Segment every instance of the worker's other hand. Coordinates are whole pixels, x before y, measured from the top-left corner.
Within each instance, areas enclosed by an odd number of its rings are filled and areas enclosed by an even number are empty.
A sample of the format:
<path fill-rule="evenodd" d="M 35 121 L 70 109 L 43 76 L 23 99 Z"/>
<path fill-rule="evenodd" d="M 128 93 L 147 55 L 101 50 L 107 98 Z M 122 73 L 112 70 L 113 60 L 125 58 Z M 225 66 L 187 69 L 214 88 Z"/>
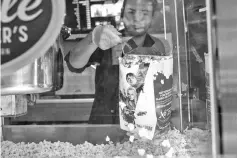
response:
<path fill-rule="evenodd" d="M 121 43 L 122 43 L 122 39 L 118 36 L 122 34 L 120 33 L 111 25 L 107 25 L 103 26 L 99 25 L 93 30 L 92 35 L 92 40 L 97 46 L 103 50 L 106 50 L 111 48 Z"/>

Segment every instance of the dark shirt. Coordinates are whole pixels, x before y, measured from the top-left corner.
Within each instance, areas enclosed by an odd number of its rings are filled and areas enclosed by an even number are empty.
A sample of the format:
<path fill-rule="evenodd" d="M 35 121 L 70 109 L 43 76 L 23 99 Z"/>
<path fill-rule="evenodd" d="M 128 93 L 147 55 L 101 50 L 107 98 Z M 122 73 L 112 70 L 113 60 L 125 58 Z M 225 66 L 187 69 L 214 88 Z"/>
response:
<path fill-rule="evenodd" d="M 95 52 L 91 56 L 88 62 L 85 67 L 78 69 L 74 68 L 69 62 L 69 56 L 70 52 L 65 56 L 65 60 L 70 71 L 74 72 L 79 73 L 83 72 L 86 68 L 92 64 L 97 63 L 101 64 L 96 68 L 95 81 L 95 97 L 90 117 L 89 123 L 96 124 L 119 124 L 119 104 L 118 106 L 119 100 L 119 65 L 112 65 L 112 49 L 104 50 L 97 48 Z M 156 55 L 166 55 L 164 46 L 162 42 L 158 39 L 150 36 L 147 33 L 144 43 L 143 47 L 152 47 L 152 45 L 154 50 L 155 48 Z M 130 40 L 127 42 L 132 47 L 128 48 L 124 48 L 128 53 L 130 49 L 134 49 L 137 47 L 133 40 Z M 141 51 L 145 56 L 147 52 L 143 52 L 144 49 L 141 49 Z"/>

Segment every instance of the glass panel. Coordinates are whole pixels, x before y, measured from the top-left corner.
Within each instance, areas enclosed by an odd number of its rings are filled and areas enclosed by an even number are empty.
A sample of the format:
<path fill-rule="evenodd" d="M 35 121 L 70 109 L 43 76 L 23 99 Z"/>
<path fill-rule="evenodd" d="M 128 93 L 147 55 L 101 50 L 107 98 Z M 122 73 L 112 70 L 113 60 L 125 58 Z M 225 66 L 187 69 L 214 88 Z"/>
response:
<path fill-rule="evenodd" d="M 217 85 L 218 91 L 217 96 L 219 101 L 218 104 L 218 115 L 216 116 L 219 120 L 215 123 L 217 127 L 219 124 L 220 129 L 215 132 L 216 134 L 217 140 L 220 139 L 221 152 L 226 155 L 233 155 L 233 158 L 236 154 L 236 148 L 237 142 L 235 141 L 237 138 L 236 134 L 237 128 L 237 108 L 236 104 L 237 88 L 236 79 L 237 75 L 236 71 L 237 65 L 236 60 L 237 56 L 236 52 L 237 30 L 237 21 L 236 16 L 237 12 L 236 8 L 237 4 L 237 1 L 231 0 L 224 1 L 216 0 L 215 3 L 213 2 L 214 9 L 213 11 L 216 16 L 215 30 L 216 36 L 214 36 L 214 48 L 213 55 L 217 60 L 214 64 L 216 68 L 217 79 Z M 218 144 L 217 145 L 217 151 L 218 149 Z"/>
<path fill-rule="evenodd" d="M 28 154 L 62 156 L 68 157 L 79 156 L 99 156 L 145 156 L 149 157 L 165 155 L 169 157 L 176 156 L 196 156 L 211 155 L 211 143 L 209 74 L 207 60 L 208 49 L 206 7 L 205 0 L 98 0 L 66 0 L 67 7 L 64 26 L 53 48 L 56 53 L 54 75 L 55 86 L 52 90 L 43 93 L 27 94 L 28 101 L 32 101 L 28 106 L 27 114 L 19 117 L 6 117 L 4 121 L 8 125 L 3 128 L 4 140 L 19 142 L 36 142 L 35 146 L 44 148 L 44 150 Z M 102 35 L 98 37 L 105 29 L 109 32 L 102 34 L 106 37 L 113 34 L 107 42 L 113 43 L 116 38 L 121 38 L 122 42 L 117 44 L 110 49 L 98 49 L 100 43 L 95 40 L 102 39 Z M 105 27 L 96 33 L 92 30 L 100 29 L 97 25 L 113 25 L 114 32 Z M 8 151 L 7 147 L 11 143 L 5 142 L 4 150 Z M 17 144 L 19 148 L 26 147 L 26 144 Z M 115 29 L 123 35 L 114 35 Z M 82 62 L 86 64 L 78 66 L 77 64 Z M 93 38 L 89 35 L 93 31 Z M 76 63 L 72 61 L 78 59 Z M 47 142 L 42 140 L 53 141 Z M 93 47 L 93 51 L 89 52 Z M 49 146 L 53 148 L 45 148 Z M 73 143 L 68 144 L 63 142 Z"/>
<path fill-rule="evenodd" d="M 188 69 L 189 75 L 189 88 L 190 96 L 189 96 L 191 103 L 191 111 L 192 115 L 191 120 L 191 125 L 199 127 L 205 129 L 207 124 L 206 123 L 207 121 L 210 122 L 209 118 L 206 117 L 206 106 L 211 101 L 207 98 L 208 84 L 209 81 L 205 79 L 207 66 L 205 67 L 205 56 L 208 52 L 207 41 L 207 30 L 206 15 L 206 11 L 205 0 L 196 1 L 192 1 L 184 0 L 185 3 L 187 24 L 187 31 L 186 35 L 187 39 L 187 46 L 188 54 L 187 52 L 189 71 Z"/>

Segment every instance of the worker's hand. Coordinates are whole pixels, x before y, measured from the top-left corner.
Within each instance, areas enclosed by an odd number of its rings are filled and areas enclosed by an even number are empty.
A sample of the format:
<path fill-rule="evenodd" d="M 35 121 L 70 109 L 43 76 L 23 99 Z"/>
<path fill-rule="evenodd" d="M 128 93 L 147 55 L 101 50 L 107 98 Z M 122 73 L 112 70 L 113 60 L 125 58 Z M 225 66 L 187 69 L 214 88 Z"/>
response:
<path fill-rule="evenodd" d="M 103 50 L 106 50 L 115 46 L 121 43 L 122 43 L 122 39 L 118 36 L 122 34 L 120 33 L 111 25 L 107 25 L 103 26 L 99 25 L 93 30 L 92 35 L 92 40 L 97 46 Z"/>

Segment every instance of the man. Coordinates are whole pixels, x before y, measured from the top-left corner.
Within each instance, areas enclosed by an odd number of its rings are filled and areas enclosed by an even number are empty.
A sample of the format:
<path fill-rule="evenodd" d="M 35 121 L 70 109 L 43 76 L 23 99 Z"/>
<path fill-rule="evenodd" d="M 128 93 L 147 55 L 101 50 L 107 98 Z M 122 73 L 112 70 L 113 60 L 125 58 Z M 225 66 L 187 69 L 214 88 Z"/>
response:
<path fill-rule="evenodd" d="M 135 110 L 137 102 L 137 96 L 136 89 L 132 87 L 129 87 L 127 90 L 127 100 L 126 104 L 129 110 Z"/>
<path fill-rule="evenodd" d="M 122 42 L 119 36 L 121 35 L 114 27 L 110 26 L 103 26 L 95 28 L 87 37 L 82 40 L 70 51 L 65 58 L 69 68 L 72 72 L 76 72 L 80 73 L 87 67 L 94 63 L 99 63 L 99 66 L 97 66 L 96 71 L 95 83 L 96 87 L 95 98 L 90 116 L 89 123 L 98 124 L 118 124 L 119 122 L 119 72 L 118 59 L 115 57 L 121 56 L 121 54 L 116 54 L 120 51 L 113 51 L 114 46 L 116 46 Z M 130 36 L 134 37 L 129 40 L 123 50 L 126 53 L 133 49 L 140 47 L 153 47 L 159 53 L 156 55 L 161 55 L 165 54 L 165 49 L 161 41 L 150 36 L 146 33 L 151 25 L 152 20 L 157 4 L 156 0 L 125 0 L 122 10 L 122 19 L 125 26 L 125 30 L 121 32 L 124 37 Z"/>
<path fill-rule="evenodd" d="M 140 92 L 143 91 L 144 84 L 144 80 L 145 76 L 142 76 L 139 83 L 138 79 L 136 77 L 133 73 L 128 73 L 126 76 L 127 83 L 131 86 L 135 88 L 138 95 L 139 97 Z"/>
<path fill-rule="evenodd" d="M 133 73 L 129 73 L 126 75 L 126 79 L 128 83 L 128 84 L 134 87 L 137 83 L 137 81 L 136 77 Z"/>
<path fill-rule="evenodd" d="M 122 115 L 124 119 L 128 124 L 130 123 L 135 124 L 135 115 L 134 115 L 135 113 L 137 101 L 137 98 L 136 89 L 132 87 L 129 87 L 127 90 L 126 106 L 122 109 L 122 113 L 123 113 Z"/>

